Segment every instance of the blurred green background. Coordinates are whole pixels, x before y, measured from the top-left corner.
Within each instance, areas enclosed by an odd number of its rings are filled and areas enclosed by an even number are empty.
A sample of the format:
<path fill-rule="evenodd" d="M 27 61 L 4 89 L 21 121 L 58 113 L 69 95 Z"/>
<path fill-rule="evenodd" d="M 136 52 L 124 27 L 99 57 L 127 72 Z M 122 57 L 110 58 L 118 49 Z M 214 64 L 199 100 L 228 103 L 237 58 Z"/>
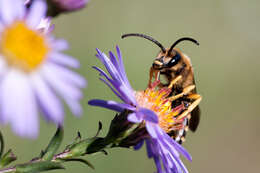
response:
<path fill-rule="evenodd" d="M 155 0 L 92 0 L 83 11 L 61 16 L 54 20 L 56 27 L 55 32 L 56 36 L 67 39 L 71 45 L 71 49 L 67 53 L 78 58 L 81 63 L 80 73 L 88 79 L 88 86 L 84 91 L 85 97 L 82 101 L 84 109 L 84 114 L 80 119 L 72 116 L 68 110 L 65 120 L 65 138 L 63 142 L 63 146 L 71 142 L 79 129 L 83 137 L 90 137 L 95 134 L 98 126 L 98 121 L 102 121 L 104 128 L 101 135 L 105 135 L 114 112 L 94 107 L 87 106 L 87 101 L 94 98 L 115 99 L 119 101 L 105 85 L 98 80 L 98 74 L 90 67 L 94 65 L 102 66 L 95 56 L 95 47 L 107 52 L 110 50 L 115 51 L 115 45 L 119 45 L 123 54 L 126 71 L 133 88 L 138 89 L 144 89 L 147 85 L 149 68 L 159 49 L 156 45 L 140 38 L 129 38 L 121 41 L 120 36 L 125 33 L 136 32 L 150 35 L 161 42 L 167 48 L 177 39 L 184 36 L 195 37 L 200 43 L 199 48 L 188 41 L 177 46 L 190 57 L 194 67 L 198 93 L 202 95 L 203 99 L 200 105 L 202 112 L 200 125 L 196 133 L 188 133 L 187 140 L 184 145 L 194 158 L 192 163 L 185 161 L 186 165 L 191 173 L 248 172 L 258 172 L 260 168 L 259 150 L 260 140 L 259 132 L 260 128 L 259 104 L 260 86 L 259 70 L 260 60 L 259 54 L 260 48 L 260 0 L 226 0 L 211 1 L 201 0 L 165 0 L 161 1 Z M 65 172 L 90 173 L 151 173 L 156 171 L 153 161 L 147 159 L 145 149 L 138 151 L 123 149 L 113 149 L 108 151 L 110 155 L 97 154 L 86 158 L 93 163 L 96 169 L 92 170 L 81 163 L 67 163 Z M 38 139 L 34 140 L 21 139 L 13 134 L 8 126 L 1 128 L 5 136 L 7 148 L 11 148 L 19 157 L 18 163 L 28 160 L 37 155 L 44 148 L 55 131 L 55 125 L 46 123 L 42 119 L 40 133 Z"/>

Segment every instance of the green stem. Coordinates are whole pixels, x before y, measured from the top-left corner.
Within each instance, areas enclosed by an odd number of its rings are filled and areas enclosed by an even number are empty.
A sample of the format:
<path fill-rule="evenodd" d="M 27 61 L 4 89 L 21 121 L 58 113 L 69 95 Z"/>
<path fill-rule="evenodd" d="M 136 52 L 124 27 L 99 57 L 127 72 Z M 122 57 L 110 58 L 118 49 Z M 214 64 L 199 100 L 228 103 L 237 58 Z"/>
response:
<path fill-rule="evenodd" d="M 105 138 L 96 138 L 96 139 L 92 141 L 93 142 L 87 144 L 86 140 L 83 140 L 73 145 L 73 147 L 55 155 L 54 154 L 53 158 L 49 161 L 58 163 L 56 162 L 62 163 L 66 161 L 66 159 L 71 159 L 75 157 L 83 156 L 83 155 L 95 153 L 104 151 L 104 149 L 107 149 L 112 147 L 108 147 L 110 141 L 106 141 Z M 39 162 L 43 162 L 44 160 L 41 158 L 35 158 L 28 162 L 20 164 L 18 164 L 14 166 L 2 169 L 0 169 L 0 173 L 13 173 L 17 172 L 16 167 L 23 165 L 29 165 L 33 163 Z M 76 150 L 77 148 L 77 152 Z"/>
<path fill-rule="evenodd" d="M 22 164 L 18 164 L 14 166 L 8 168 L 0 169 L 0 173 L 12 173 L 16 172 L 16 167 L 20 165 L 28 165 L 32 163 L 44 161 L 43 160 L 42 158 L 36 158 L 38 159 L 33 159 L 30 161 Z M 54 155 L 51 161 L 52 162 L 62 162 L 62 159 L 65 159 L 71 156 L 69 152 L 70 151 L 66 151 L 62 152 L 58 154 Z"/>

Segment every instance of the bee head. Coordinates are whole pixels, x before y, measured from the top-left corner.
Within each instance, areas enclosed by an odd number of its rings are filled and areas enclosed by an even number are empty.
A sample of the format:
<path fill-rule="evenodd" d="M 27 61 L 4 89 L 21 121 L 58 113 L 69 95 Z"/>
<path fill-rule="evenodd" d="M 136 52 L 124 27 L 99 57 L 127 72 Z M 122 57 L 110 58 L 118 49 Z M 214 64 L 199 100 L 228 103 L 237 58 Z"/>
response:
<path fill-rule="evenodd" d="M 181 55 L 175 50 L 174 49 L 170 52 L 169 53 L 169 49 L 164 53 L 160 51 L 160 52 L 154 61 L 152 65 L 154 69 L 159 70 L 167 68 L 170 68 L 174 66 L 179 63 L 181 59 Z"/>
<path fill-rule="evenodd" d="M 184 37 L 184 38 L 179 39 L 175 42 L 173 44 L 170 48 L 165 50 L 165 52 L 164 52 L 161 50 L 158 55 L 156 59 L 154 60 L 153 64 L 153 68 L 157 70 L 165 69 L 166 68 L 170 68 L 176 65 L 181 61 L 181 57 L 180 53 L 176 50 L 174 48 L 177 44 L 181 42 L 187 40 L 185 41 L 190 41 L 198 45 L 200 44 L 194 39 L 188 37 Z"/>
<path fill-rule="evenodd" d="M 158 42 L 158 41 L 151 37 L 143 34 L 135 33 L 131 33 L 129 34 L 125 34 L 120 37 L 123 38 L 131 36 L 141 37 L 153 42 L 154 43 L 161 48 L 161 50 L 158 55 L 154 61 L 152 65 L 152 68 L 159 70 L 166 68 L 170 68 L 174 66 L 179 63 L 181 59 L 181 55 L 174 48 L 177 44 L 183 41 L 190 41 L 198 45 L 200 44 L 193 38 L 185 37 L 181 38 L 174 42 L 172 46 L 168 49 L 165 49 L 162 44 Z"/>

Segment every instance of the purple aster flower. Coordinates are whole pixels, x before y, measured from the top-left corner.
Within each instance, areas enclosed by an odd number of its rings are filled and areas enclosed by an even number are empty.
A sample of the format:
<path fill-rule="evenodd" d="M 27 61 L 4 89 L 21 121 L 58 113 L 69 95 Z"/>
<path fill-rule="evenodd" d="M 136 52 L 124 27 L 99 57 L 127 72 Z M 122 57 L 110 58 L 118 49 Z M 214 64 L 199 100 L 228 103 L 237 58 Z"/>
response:
<path fill-rule="evenodd" d="M 68 12 L 76 11 L 81 9 L 85 7 L 89 1 L 90 0 L 48 0 L 48 13 L 47 11 L 48 16 L 50 16 L 54 17 L 61 13 Z M 30 7 L 31 3 L 36 0 L 28 0 L 26 1 L 27 7 Z"/>
<path fill-rule="evenodd" d="M 156 85 L 158 85 L 158 81 L 144 91 L 134 91 L 130 85 L 125 72 L 121 53 L 118 47 L 116 47 L 117 51 L 117 58 L 111 51 L 108 58 L 104 53 L 97 49 L 97 56 L 104 65 L 109 74 L 108 76 L 104 71 L 97 67 L 93 67 L 100 73 L 101 78 L 99 79 L 102 81 L 121 99 L 122 103 L 113 101 L 95 100 L 88 101 L 90 105 L 103 107 L 123 113 L 127 109 L 129 113 L 127 117 L 129 122 L 142 125 L 146 128 L 148 135 L 144 135 L 143 139 L 139 140 L 134 149 L 139 149 L 145 141 L 147 148 L 148 157 L 154 159 L 158 173 L 166 172 L 167 173 L 186 173 L 188 172 L 184 165 L 180 159 L 180 153 L 189 160 L 191 161 L 191 157 L 187 151 L 167 134 L 173 130 L 178 129 L 183 119 L 178 119 L 177 116 L 183 108 L 180 106 L 173 109 L 172 110 L 171 103 L 167 98 L 170 92 L 170 89 L 164 89 L 156 90 Z"/>
<path fill-rule="evenodd" d="M 86 87 L 86 81 L 79 75 L 68 68 L 79 68 L 79 62 L 75 59 L 60 52 L 67 49 L 68 45 L 66 41 L 61 39 L 55 39 L 50 33 L 51 27 L 49 19 L 45 17 L 47 7 L 43 0 L 35 0 L 28 12 L 22 0 L 0 0 L 0 104 L 0 123 L 5 124 L 10 123 L 13 131 L 17 134 L 21 136 L 33 138 L 37 136 L 39 123 L 38 116 L 38 109 L 40 109 L 45 119 L 59 125 L 63 124 L 64 115 L 63 106 L 59 97 L 63 98 L 71 110 L 76 115 L 80 115 L 82 110 L 79 102 L 82 97 L 81 88 Z"/>

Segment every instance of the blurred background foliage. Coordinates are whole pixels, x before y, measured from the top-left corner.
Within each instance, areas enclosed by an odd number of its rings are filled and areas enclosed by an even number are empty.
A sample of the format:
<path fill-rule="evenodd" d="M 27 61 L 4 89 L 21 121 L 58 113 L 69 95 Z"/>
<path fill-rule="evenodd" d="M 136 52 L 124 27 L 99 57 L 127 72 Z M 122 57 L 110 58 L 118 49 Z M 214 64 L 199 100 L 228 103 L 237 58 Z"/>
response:
<path fill-rule="evenodd" d="M 80 73 L 88 79 L 88 86 L 85 90 L 85 96 L 82 102 L 84 109 L 84 114 L 80 119 L 72 116 L 68 110 L 65 120 L 65 138 L 63 142 L 63 146 L 71 142 L 79 129 L 83 137 L 90 137 L 95 134 L 98 126 L 98 121 L 102 121 L 104 128 L 100 134 L 105 136 L 110 122 L 114 115 L 112 111 L 88 106 L 87 101 L 94 98 L 113 99 L 118 100 L 107 87 L 98 80 L 98 74 L 90 67 L 94 65 L 102 66 L 95 56 L 95 47 L 107 52 L 111 50 L 115 53 L 115 45 L 119 45 L 122 51 L 127 73 L 133 88 L 140 90 L 147 86 L 149 68 L 159 49 L 153 44 L 140 38 L 129 38 L 121 41 L 121 34 L 135 32 L 151 35 L 166 47 L 170 46 L 177 39 L 186 35 L 195 38 L 202 44 L 198 47 L 191 43 L 187 42 L 177 45 L 181 50 L 190 56 L 195 70 L 197 90 L 204 97 L 201 104 L 202 116 L 200 126 L 195 134 L 188 133 L 187 140 L 184 145 L 194 158 L 192 163 L 184 162 L 191 173 L 245 172 L 259 172 L 260 137 L 259 133 L 260 127 L 259 105 L 260 85 L 259 71 L 260 59 L 259 54 L 260 32 L 260 1 L 256 0 L 245 1 L 241 0 L 220 0 L 216 1 L 196 0 L 183 1 L 179 0 L 165 0 L 161 1 L 155 0 L 91 0 L 87 7 L 79 12 L 66 15 L 61 15 L 53 21 L 56 26 L 55 32 L 56 36 L 66 38 L 72 47 L 67 53 L 79 59 L 81 63 Z M 75 172 L 81 173 L 85 172 L 106 173 L 114 172 L 121 173 L 151 173 L 156 170 L 153 161 L 147 159 L 144 147 L 141 151 L 135 151 L 124 149 L 114 149 L 108 151 L 109 155 L 98 154 L 86 157 L 97 167 L 94 171 L 80 163 L 68 163 L 65 172 Z M 26 140 L 13 135 L 9 127 L 1 127 L 6 141 L 7 148 L 11 148 L 19 157 L 18 162 L 26 161 L 37 155 L 45 147 L 55 131 L 55 126 L 41 120 L 41 127 L 39 136 L 37 140 Z"/>

